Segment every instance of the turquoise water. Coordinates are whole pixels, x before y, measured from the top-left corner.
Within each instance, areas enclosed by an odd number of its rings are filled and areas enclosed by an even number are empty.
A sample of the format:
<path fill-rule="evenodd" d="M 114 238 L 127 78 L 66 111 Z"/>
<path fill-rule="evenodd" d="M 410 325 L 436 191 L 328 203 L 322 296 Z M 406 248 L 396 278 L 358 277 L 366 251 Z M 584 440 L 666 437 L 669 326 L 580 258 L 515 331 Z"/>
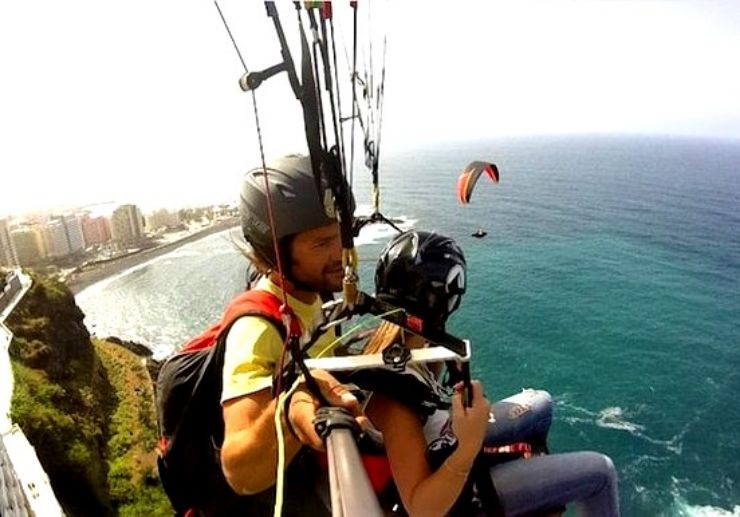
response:
<path fill-rule="evenodd" d="M 548 389 L 556 398 L 556 415 L 550 436 L 553 451 L 591 449 L 610 454 L 618 468 L 624 515 L 740 515 L 740 276 L 740 142 L 624 137 L 564 137 L 480 142 L 387 155 L 383 168 L 384 214 L 405 217 L 419 228 L 435 229 L 457 238 L 469 260 L 469 291 L 458 314 L 450 321 L 450 330 L 474 342 L 474 374 L 483 379 L 490 398 L 500 398 L 525 386 Z M 184 247 L 131 273 L 89 289 L 77 296 L 91 329 L 100 335 L 113 334 L 147 343 L 163 355 L 214 320 L 228 300 L 243 287 L 244 263 L 223 233 Z M 454 197 L 457 173 L 472 159 L 491 159 L 500 166 L 501 184 L 480 183 L 469 206 L 460 206 Z M 373 260 L 390 233 L 375 228 L 364 237 L 362 273 L 364 289 L 371 291 Z M 367 179 L 358 175 L 355 188 L 359 203 L 369 198 Z M 484 240 L 469 237 L 479 226 L 490 232 Z"/>

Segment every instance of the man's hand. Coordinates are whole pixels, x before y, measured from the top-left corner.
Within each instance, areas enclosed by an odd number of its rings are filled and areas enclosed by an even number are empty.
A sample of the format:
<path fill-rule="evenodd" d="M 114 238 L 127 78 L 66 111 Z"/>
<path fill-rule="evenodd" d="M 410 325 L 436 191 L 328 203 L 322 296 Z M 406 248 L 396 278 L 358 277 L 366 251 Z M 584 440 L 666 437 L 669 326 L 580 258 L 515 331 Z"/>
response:
<path fill-rule="evenodd" d="M 314 428 L 314 421 L 317 411 L 320 407 L 320 403 L 310 392 L 304 384 L 295 391 L 290 402 L 287 417 L 301 442 L 317 450 L 325 450 L 324 445 Z M 312 370 L 312 374 L 322 394 L 331 405 L 344 408 L 354 415 L 361 426 L 366 424 L 366 417 L 362 416 L 360 405 L 356 397 L 342 384 L 330 374 L 323 370 Z"/>

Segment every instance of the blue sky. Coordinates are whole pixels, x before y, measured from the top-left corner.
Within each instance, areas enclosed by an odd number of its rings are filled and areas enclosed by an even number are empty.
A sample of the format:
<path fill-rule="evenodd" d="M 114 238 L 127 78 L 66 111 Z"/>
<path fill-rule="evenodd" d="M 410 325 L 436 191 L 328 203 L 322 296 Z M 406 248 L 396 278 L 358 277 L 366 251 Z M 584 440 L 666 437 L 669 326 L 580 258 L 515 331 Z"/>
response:
<path fill-rule="evenodd" d="M 258 155 L 251 100 L 236 87 L 242 69 L 212 2 L 203 0 L 105 1 L 78 0 L 69 2 L 31 1 L 0 4 L 0 127 L 2 186 L 14 193 L 3 198 L 0 214 L 102 200 L 140 203 L 146 209 L 234 198 L 241 173 L 255 163 Z M 388 33 L 387 83 L 382 145 L 388 150 L 434 142 L 514 135 L 565 133 L 657 133 L 740 138 L 740 2 L 648 0 L 449 1 L 373 2 L 372 28 Z M 257 93 L 268 156 L 294 150 L 304 145 L 298 105 L 282 76 L 267 83 Z M 259 1 L 220 0 L 221 5 L 250 68 L 261 69 L 280 60 L 275 35 Z M 289 4 L 282 12 L 286 29 L 294 28 Z M 346 2 L 336 2 L 335 11 L 346 11 Z M 375 39 L 376 66 L 382 39 Z"/>

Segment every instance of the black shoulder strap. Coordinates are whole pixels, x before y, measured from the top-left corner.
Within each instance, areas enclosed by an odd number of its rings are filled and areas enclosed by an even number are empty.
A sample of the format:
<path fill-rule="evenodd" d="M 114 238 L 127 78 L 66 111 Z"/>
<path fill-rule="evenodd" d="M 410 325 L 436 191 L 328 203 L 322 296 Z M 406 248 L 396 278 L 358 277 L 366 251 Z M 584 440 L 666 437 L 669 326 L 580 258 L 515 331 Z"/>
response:
<path fill-rule="evenodd" d="M 231 328 L 238 319 L 245 316 L 260 317 L 272 324 L 284 340 L 286 336 L 286 330 L 281 320 L 277 320 L 262 313 L 247 312 L 233 319 L 220 333 L 215 345 L 208 350 L 208 354 L 204 361 L 196 383 L 193 387 L 190 398 L 183 409 L 181 417 L 171 436 L 177 437 L 182 426 L 186 421 L 185 415 L 189 413 L 199 395 L 202 391 L 213 394 L 217 393 L 219 404 L 223 382 L 223 370 L 226 347 L 226 339 Z M 216 440 L 219 445 L 223 440 L 223 422 L 213 427 Z M 210 385 L 210 389 L 202 387 Z"/>

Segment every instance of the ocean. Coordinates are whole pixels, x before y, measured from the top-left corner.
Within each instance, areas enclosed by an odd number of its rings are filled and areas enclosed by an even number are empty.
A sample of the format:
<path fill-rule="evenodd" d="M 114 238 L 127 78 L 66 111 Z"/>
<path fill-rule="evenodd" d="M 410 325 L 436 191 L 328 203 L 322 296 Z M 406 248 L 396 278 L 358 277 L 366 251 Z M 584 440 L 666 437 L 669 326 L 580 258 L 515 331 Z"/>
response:
<path fill-rule="evenodd" d="M 462 245 L 469 263 L 469 286 L 460 310 L 450 319 L 449 331 L 473 342 L 473 374 L 484 382 L 489 399 L 500 399 L 525 387 L 547 389 L 557 402 L 549 441 L 552 451 L 597 450 L 610 455 L 618 469 L 623 516 L 740 515 L 740 141 L 630 136 L 563 136 L 469 142 L 383 155 L 381 172 L 382 212 L 417 228 L 436 230 L 454 237 Z M 149 345 L 160 358 L 216 320 L 227 302 L 244 287 L 246 264 L 226 232 L 208 237 L 84 290 L 76 297 L 92 333 L 114 335 Z M 501 173 L 500 185 L 481 177 L 469 206 L 461 206 L 455 197 L 456 178 L 467 163 L 477 159 L 495 161 Z M 360 240 L 362 287 L 371 293 L 374 262 L 393 230 L 374 226 Z M 360 205 L 370 203 L 369 180 L 363 170 L 355 172 L 354 191 Z M 489 233 L 480 240 L 469 235 L 480 227 Z"/>

